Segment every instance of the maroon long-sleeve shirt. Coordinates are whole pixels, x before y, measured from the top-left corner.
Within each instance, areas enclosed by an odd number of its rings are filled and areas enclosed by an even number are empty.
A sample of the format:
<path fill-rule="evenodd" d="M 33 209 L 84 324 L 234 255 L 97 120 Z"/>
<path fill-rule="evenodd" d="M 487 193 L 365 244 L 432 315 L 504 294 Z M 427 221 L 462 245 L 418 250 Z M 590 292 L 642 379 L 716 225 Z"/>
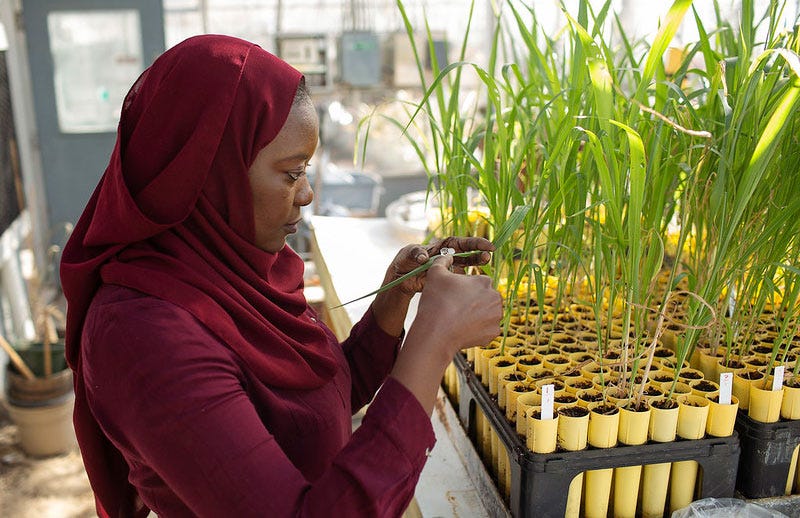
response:
<path fill-rule="evenodd" d="M 245 364 L 189 313 L 171 303 L 124 288 L 105 285 L 99 290 L 87 315 L 82 338 L 83 369 L 90 408 L 104 432 L 123 455 L 130 468 L 130 480 L 147 506 L 161 516 L 271 516 L 401 516 L 411 499 L 427 454 L 435 442 L 430 419 L 409 390 L 388 375 L 401 341 L 382 332 L 369 311 L 341 346 L 329 329 L 325 329 L 341 367 L 331 381 L 317 389 L 300 391 L 273 388 L 267 380 L 256 380 Z M 382 383 L 359 428 L 352 434 L 352 413 L 368 403 Z"/>

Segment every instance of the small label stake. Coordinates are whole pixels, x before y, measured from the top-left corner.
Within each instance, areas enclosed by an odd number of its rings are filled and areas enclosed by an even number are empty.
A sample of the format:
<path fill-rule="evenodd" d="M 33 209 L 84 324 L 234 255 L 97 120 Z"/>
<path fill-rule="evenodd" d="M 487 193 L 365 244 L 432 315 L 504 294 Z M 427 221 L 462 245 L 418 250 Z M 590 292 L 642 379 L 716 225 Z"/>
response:
<path fill-rule="evenodd" d="M 720 378 L 719 383 L 720 387 L 719 398 L 719 404 L 724 405 L 730 405 L 732 401 L 731 397 L 732 395 L 733 373 L 731 372 L 720 373 Z"/>
<path fill-rule="evenodd" d="M 783 382 L 785 366 L 782 365 L 774 367 L 774 371 L 772 389 L 774 391 L 780 390 L 783 386 Z"/>
<path fill-rule="evenodd" d="M 554 384 L 548 384 L 543 386 L 542 387 L 541 420 L 548 420 L 553 419 L 554 395 Z"/>

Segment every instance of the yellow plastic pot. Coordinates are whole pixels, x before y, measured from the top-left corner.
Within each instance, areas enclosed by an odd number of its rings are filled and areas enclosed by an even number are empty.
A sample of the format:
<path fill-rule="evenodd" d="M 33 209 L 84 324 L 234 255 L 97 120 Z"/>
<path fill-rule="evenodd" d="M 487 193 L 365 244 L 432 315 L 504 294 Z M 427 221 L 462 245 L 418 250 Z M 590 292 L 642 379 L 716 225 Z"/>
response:
<path fill-rule="evenodd" d="M 770 423 L 777 422 L 780 416 L 784 391 L 783 387 L 778 390 L 771 390 L 762 388 L 756 384 L 750 384 L 749 399 L 748 416 L 756 421 L 764 423 Z"/>
<path fill-rule="evenodd" d="M 535 453 L 551 453 L 555 451 L 557 446 L 558 412 L 554 413 L 553 418 L 545 420 L 541 419 L 541 407 L 537 406 L 528 410 L 527 421 L 528 421 L 526 443 L 529 449 Z"/>
<path fill-rule="evenodd" d="M 710 403 L 708 399 L 693 395 L 678 396 L 679 410 L 677 429 L 677 433 L 680 438 L 694 440 L 701 439 L 705 434 Z M 670 484 L 670 507 L 671 513 L 687 506 L 693 501 L 698 469 L 698 463 L 692 460 L 673 462 Z"/>
<path fill-rule="evenodd" d="M 800 419 L 800 378 L 791 378 L 784 386 L 784 394 L 782 399 L 781 412 L 781 418 L 789 420 L 795 420 Z"/>
<path fill-rule="evenodd" d="M 731 396 L 731 403 L 722 405 L 718 401 L 718 395 L 709 397 L 709 406 L 706 433 L 711 436 L 718 437 L 729 437 L 733 432 L 739 405 L 738 398 Z"/>
<path fill-rule="evenodd" d="M 564 450 L 573 451 L 584 450 L 587 446 L 588 437 L 589 409 L 577 406 L 563 407 L 558 410 L 559 418 L 557 429 L 557 438 L 559 446 Z M 579 473 L 571 482 L 567 498 L 565 517 L 576 518 L 580 516 L 580 508 L 583 485 L 583 473 Z"/>
<path fill-rule="evenodd" d="M 488 387 L 491 395 L 498 395 L 499 377 L 502 374 L 506 372 L 512 372 L 517 369 L 516 365 L 517 359 L 508 355 L 496 355 L 488 359 Z"/>
<path fill-rule="evenodd" d="M 614 469 L 614 517 L 619 518 L 634 518 L 636 514 L 642 466 L 627 466 Z M 648 404 L 643 404 L 638 411 L 628 407 L 620 408 L 620 415 L 618 433 L 619 442 L 626 445 L 640 445 L 645 444 L 647 440 L 650 417 L 650 408 Z"/>
<path fill-rule="evenodd" d="M 733 379 L 732 394 L 739 399 L 739 407 L 743 410 L 749 409 L 750 393 L 750 386 L 754 383 L 763 382 L 764 374 L 758 371 L 747 368 L 742 368 L 733 372 Z"/>
<path fill-rule="evenodd" d="M 587 439 L 590 445 L 597 448 L 610 448 L 616 446 L 618 437 L 620 410 L 618 406 L 608 403 L 595 403 L 589 407 L 590 412 Z M 612 482 L 613 468 L 590 470 L 585 473 L 585 496 L 584 515 L 588 518 L 603 518 L 607 517 Z"/>
<path fill-rule="evenodd" d="M 646 464 L 643 469 L 642 480 L 642 517 L 647 518 L 663 518 L 670 478 L 671 463 Z M 666 409 L 659 407 L 669 398 L 662 398 L 651 401 L 651 410 L 648 435 L 653 442 L 673 442 L 676 436 L 679 406 L 675 403 L 673 408 Z"/>

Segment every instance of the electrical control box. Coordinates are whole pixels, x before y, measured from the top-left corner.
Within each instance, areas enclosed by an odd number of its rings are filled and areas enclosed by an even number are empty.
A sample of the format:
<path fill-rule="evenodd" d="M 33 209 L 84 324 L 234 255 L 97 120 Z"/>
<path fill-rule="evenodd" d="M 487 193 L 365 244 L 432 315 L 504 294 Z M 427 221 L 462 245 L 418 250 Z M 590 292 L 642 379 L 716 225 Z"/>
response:
<path fill-rule="evenodd" d="M 355 87 L 366 87 L 377 86 L 381 84 L 382 63 L 380 43 L 377 34 L 369 31 L 351 31 L 342 33 L 339 39 L 339 80 L 344 84 Z"/>

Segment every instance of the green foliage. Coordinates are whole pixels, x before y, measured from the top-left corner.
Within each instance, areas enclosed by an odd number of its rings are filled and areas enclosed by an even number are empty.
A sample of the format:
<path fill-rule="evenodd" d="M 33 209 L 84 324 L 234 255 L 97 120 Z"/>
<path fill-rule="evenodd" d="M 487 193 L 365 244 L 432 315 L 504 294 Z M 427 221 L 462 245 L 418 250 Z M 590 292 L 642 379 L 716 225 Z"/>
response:
<path fill-rule="evenodd" d="M 429 82 L 418 60 L 424 95 L 400 124 L 407 130 L 428 125 L 427 148 L 415 148 L 431 178 L 430 191 L 439 204 L 443 229 L 454 235 L 476 232 L 475 213 L 482 210 L 491 236 L 502 235 L 505 244 L 495 252 L 489 274 L 506 288 L 507 304 L 512 305 L 518 293 L 534 293 L 541 300 L 547 276 L 558 278 L 557 295 L 582 299 L 610 319 L 620 307 L 631 356 L 638 359 L 653 345 L 653 323 L 669 297 L 669 290 L 659 289 L 659 276 L 667 276 L 667 287 L 687 290 L 685 328 L 678 341 L 678 362 L 687 359 L 701 337 L 710 344 L 743 344 L 741 336 L 765 308 L 779 308 L 784 337 L 776 341 L 774 359 L 786 350 L 798 318 L 798 236 L 800 229 L 800 67 L 798 29 L 781 30 L 782 2 L 771 2 L 767 14 L 757 20 L 752 1 L 744 0 L 738 19 L 726 20 L 715 1 L 715 27 L 708 29 L 690 0 L 674 0 L 663 13 L 659 29 L 650 42 L 627 35 L 609 0 L 596 11 L 584 0 L 571 13 L 562 5 L 565 22 L 560 31 L 546 31 L 538 21 L 534 7 L 510 0 L 497 4 L 487 67 L 465 60 L 469 29 L 462 40 L 459 59 L 439 70 Z M 695 23 L 699 40 L 677 49 L 673 40 L 682 23 Z M 401 1 L 397 0 L 409 37 L 415 33 Z M 477 78 L 478 90 L 467 92 L 465 73 Z M 517 231 L 505 236 L 510 219 Z"/>

